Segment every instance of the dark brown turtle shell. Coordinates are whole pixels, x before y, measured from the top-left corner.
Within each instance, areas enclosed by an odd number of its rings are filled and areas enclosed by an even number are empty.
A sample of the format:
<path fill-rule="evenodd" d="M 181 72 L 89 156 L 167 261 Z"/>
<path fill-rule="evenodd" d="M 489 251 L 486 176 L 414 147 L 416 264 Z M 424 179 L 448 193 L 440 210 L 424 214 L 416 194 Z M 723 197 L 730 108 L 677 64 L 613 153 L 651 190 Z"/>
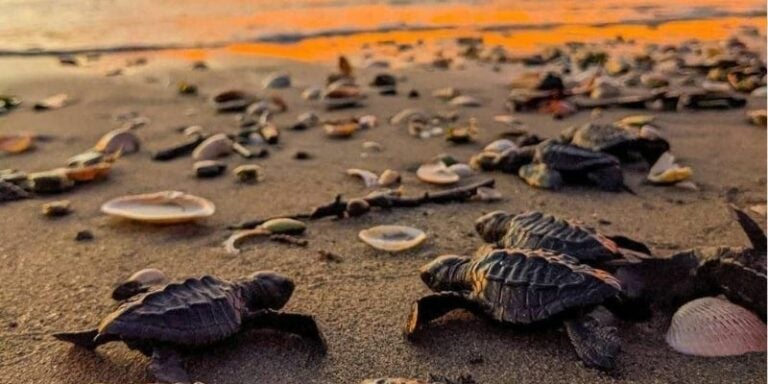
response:
<path fill-rule="evenodd" d="M 211 276 L 206 276 L 199 278 L 191 278 L 179 283 L 168 284 L 162 289 L 143 294 L 123 304 L 101 322 L 98 329 L 99 337 L 116 337 L 123 340 L 152 341 L 191 346 L 208 344 L 225 339 L 239 331 L 246 310 L 240 286 Z"/>
<path fill-rule="evenodd" d="M 622 256 L 615 242 L 591 229 L 552 215 L 536 211 L 530 211 L 514 216 L 510 216 L 508 220 L 497 222 L 493 225 L 500 225 L 505 228 L 496 228 L 493 232 L 503 234 L 496 242 L 499 247 L 508 248 L 542 249 L 569 255 L 579 260 L 579 262 L 590 264 L 603 262 L 623 257 Z"/>
<path fill-rule="evenodd" d="M 579 263 L 576 259 L 563 255 L 540 250 L 520 249 L 501 249 L 492 251 L 483 256 L 473 258 L 465 266 L 465 274 L 470 291 L 470 298 L 482 306 L 488 315 L 497 320 L 510 323 L 525 324 L 545 320 L 574 308 L 591 307 L 617 295 L 620 291 L 620 285 L 617 279 L 608 273 Z"/>
<path fill-rule="evenodd" d="M 619 160 L 615 157 L 606 153 L 598 152 L 567 144 L 561 144 L 551 141 L 538 144 L 534 158 L 535 162 L 546 164 L 550 168 L 561 172 L 580 173 L 585 174 L 595 170 L 617 166 L 619 166 Z"/>

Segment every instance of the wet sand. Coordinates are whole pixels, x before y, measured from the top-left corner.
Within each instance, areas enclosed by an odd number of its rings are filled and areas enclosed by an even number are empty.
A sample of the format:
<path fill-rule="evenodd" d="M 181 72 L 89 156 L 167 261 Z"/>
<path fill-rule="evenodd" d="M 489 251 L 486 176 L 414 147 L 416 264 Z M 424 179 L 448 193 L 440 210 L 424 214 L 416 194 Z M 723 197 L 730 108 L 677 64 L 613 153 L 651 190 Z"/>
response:
<path fill-rule="evenodd" d="M 625 348 L 618 360 L 618 371 L 610 375 L 582 367 L 561 329 L 526 332 L 498 327 L 464 313 L 453 313 L 424 332 L 417 343 L 406 342 L 400 333 L 411 301 L 428 292 L 418 277 L 417 268 L 437 255 L 448 253 L 468 254 L 482 242 L 473 232 L 473 220 L 486 211 L 537 209 L 583 221 L 609 233 L 624 234 L 648 243 L 659 253 L 701 245 L 740 245 L 748 243 L 725 209 L 728 201 L 743 207 L 766 202 L 766 130 L 746 124 L 743 110 L 707 112 L 658 113 L 658 122 L 680 161 L 693 168 L 700 192 L 643 185 L 645 170 L 626 168 L 627 183 L 638 195 L 608 193 L 585 187 L 567 187 L 558 192 L 536 191 L 511 174 L 491 173 L 504 197 L 502 202 L 438 205 L 369 214 L 358 219 L 312 221 L 306 236 L 310 245 L 306 249 L 273 243 L 249 242 L 240 256 L 226 255 L 221 244 L 228 234 L 224 227 L 242 220 L 302 211 L 331 200 L 339 192 L 351 197 L 368 193 L 361 183 L 342 172 L 352 167 L 381 171 L 389 167 L 404 173 L 404 187 L 412 194 L 426 189 L 408 169 L 444 151 L 465 160 L 505 129 L 491 118 L 504 112 L 505 86 L 517 67 L 508 65 L 499 73 L 472 63 L 463 71 L 394 70 L 407 77 L 396 98 L 370 93 L 365 108 L 328 113 L 299 96 L 304 85 L 321 85 L 331 66 L 264 59 L 223 57 L 209 60 L 210 71 L 194 71 L 184 61 L 152 60 L 145 66 L 129 68 L 124 76 L 104 77 L 86 69 L 60 67 L 53 58 L 0 59 L 0 91 L 31 101 L 63 91 L 78 99 L 74 105 L 48 112 L 33 113 L 28 104 L 0 118 L 0 133 L 31 131 L 55 137 L 28 153 L 0 158 L 0 167 L 36 171 L 64 165 L 67 158 L 92 146 L 101 135 L 120 126 L 112 116 L 134 110 L 152 121 L 136 131 L 143 141 L 143 149 L 118 161 L 109 179 L 80 187 L 68 193 L 3 204 L 0 237 L 0 383 L 131 383 L 148 381 L 145 357 L 118 344 L 102 347 L 94 354 L 51 340 L 50 332 L 91 327 L 115 306 L 109 297 L 113 284 L 144 267 L 160 268 L 175 278 L 206 274 L 232 279 L 269 268 L 294 277 L 298 287 L 286 309 L 316 315 L 329 343 L 329 355 L 320 358 L 302 340 L 264 332 L 247 333 L 187 360 L 192 378 L 207 383 L 357 383 L 368 377 L 472 374 L 478 383 L 758 383 L 766 381 L 765 353 L 726 358 L 687 357 L 669 350 L 663 339 L 668 314 L 657 314 L 650 323 L 620 325 Z M 230 169 L 250 161 L 265 167 L 265 181 L 247 186 L 236 183 L 231 173 L 207 181 L 193 177 L 190 157 L 162 163 L 149 159 L 153 150 L 184 139 L 174 128 L 197 123 L 212 132 L 236 131 L 234 116 L 215 114 L 206 99 L 218 90 L 237 88 L 256 91 L 267 73 L 282 68 L 293 74 L 294 88 L 273 91 L 286 99 L 291 110 L 274 118 L 281 127 L 310 109 L 327 118 L 375 113 L 383 124 L 346 140 L 328 140 L 319 127 L 302 132 L 283 130 L 281 140 L 268 158 L 249 161 L 233 156 L 226 159 Z M 430 96 L 431 89 L 452 85 L 487 102 L 483 108 L 460 109 L 463 120 L 475 115 L 481 128 L 478 143 L 456 147 L 439 138 L 419 140 L 385 122 L 403 107 L 449 108 Z M 168 226 L 143 225 L 110 218 L 98 212 L 100 204 L 115 196 L 169 189 L 189 192 L 212 200 L 218 208 L 214 217 L 196 224 Z M 420 249 L 393 255 L 375 251 L 356 239 L 359 230 L 379 224 L 404 224 L 424 229 L 430 238 Z M 537 114 L 519 115 L 535 134 L 551 137 L 567 126 L 591 120 L 587 112 L 559 121 Z M 61 219 L 45 219 L 39 211 L 43 202 L 69 198 L 75 212 Z M 200 96 L 178 97 L 173 86 L 180 79 L 199 85 Z M 362 141 L 382 142 L 384 151 L 362 158 Z M 318 250 L 334 251 L 344 259 L 339 263 L 320 261 Z M 634 112 L 608 109 L 598 120 L 608 122 Z M 94 241 L 74 242 L 76 232 L 91 229 Z M 297 161 L 291 156 L 300 149 L 314 155 L 310 161 Z M 367 83 L 377 70 L 360 70 L 360 83 Z M 765 101 L 751 97 L 748 108 L 765 108 Z M 414 100 L 404 97 L 409 89 L 420 90 L 422 98 Z"/>

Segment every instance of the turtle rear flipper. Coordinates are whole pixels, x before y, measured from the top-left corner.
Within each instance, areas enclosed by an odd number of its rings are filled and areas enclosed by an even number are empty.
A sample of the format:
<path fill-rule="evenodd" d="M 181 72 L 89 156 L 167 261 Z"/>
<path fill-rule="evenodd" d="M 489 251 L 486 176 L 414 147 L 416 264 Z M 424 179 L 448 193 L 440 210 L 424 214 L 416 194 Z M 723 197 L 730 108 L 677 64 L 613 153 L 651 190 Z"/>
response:
<path fill-rule="evenodd" d="M 621 348 L 616 328 L 610 325 L 601 312 L 606 312 L 596 310 L 588 314 L 579 318 L 565 321 L 565 326 L 572 344 L 577 354 L 586 366 L 597 368 L 603 370 L 612 370 L 615 366 L 615 359 Z"/>
<path fill-rule="evenodd" d="M 160 382 L 169 383 L 179 383 L 186 384 L 191 382 L 188 374 L 184 367 L 181 358 L 177 352 L 172 349 L 161 347 L 155 347 L 153 351 L 148 369 L 153 377 Z"/>
<path fill-rule="evenodd" d="M 84 348 L 92 350 L 104 343 L 109 341 L 96 340 L 100 332 L 96 329 L 87 330 L 74 332 L 66 332 L 54 333 L 52 336 L 58 340 L 68 342 Z"/>
<path fill-rule="evenodd" d="M 250 313 L 244 321 L 243 329 L 271 329 L 294 334 L 306 339 L 317 342 L 322 352 L 325 353 L 327 349 L 327 343 L 314 318 L 308 315 L 293 313 L 286 313 L 267 310 Z"/>
<path fill-rule="evenodd" d="M 444 292 L 425 296 L 413 303 L 410 312 L 404 333 L 407 338 L 413 338 L 416 332 L 425 326 L 431 321 L 436 319 L 456 309 L 465 309 L 477 314 L 481 312 L 478 304 L 457 293 L 451 292 Z"/>
<path fill-rule="evenodd" d="M 758 252 L 765 253 L 768 247 L 765 232 L 760 227 L 749 215 L 732 204 L 731 203 L 730 207 L 737 220 L 750 241 L 754 250 Z"/>

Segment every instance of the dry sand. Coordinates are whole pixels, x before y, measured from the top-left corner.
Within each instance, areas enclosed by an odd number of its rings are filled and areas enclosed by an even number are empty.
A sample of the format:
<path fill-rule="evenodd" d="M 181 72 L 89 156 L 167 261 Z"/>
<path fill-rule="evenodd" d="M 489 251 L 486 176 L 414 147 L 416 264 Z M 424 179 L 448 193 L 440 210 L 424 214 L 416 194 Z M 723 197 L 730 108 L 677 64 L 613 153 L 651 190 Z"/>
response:
<path fill-rule="evenodd" d="M 146 383 L 146 357 L 119 344 L 102 347 L 94 354 L 51 340 L 49 332 L 91 327 L 115 306 L 108 296 L 114 284 L 140 268 L 157 267 L 177 278 L 206 273 L 232 279 L 268 268 L 294 277 L 298 287 L 287 309 L 316 315 L 329 341 L 329 355 L 319 358 L 300 340 L 270 333 L 249 333 L 187 360 L 192 377 L 206 383 L 357 383 L 364 378 L 386 376 L 423 377 L 430 373 L 453 375 L 470 372 L 479 383 L 758 383 L 766 381 L 765 353 L 727 358 L 689 358 L 669 350 L 663 339 L 666 315 L 659 313 L 651 323 L 621 325 L 624 347 L 615 373 L 610 375 L 582 367 L 561 329 L 524 333 L 494 326 L 464 313 L 450 314 L 425 333 L 418 343 L 406 343 L 401 334 L 409 303 L 428 291 L 417 275 L 417 268 L 440 253 L 470 253 L 481 241 L 473 232 L 473 220 L 484 212 L 499 209 L 514 211 L 533 208 L 584 221 L 610 233 L 622 233 L 647 242 L 660 252 L 702 245 L 746 245 L 746 240 L 725 209 L 727 200 L 743 207 L 766 201 L 766 130 L 746 124 L 743 110 L 724 112 L 660 113 L 657 119 L 680 161 L 694 169 L 700 192 L 642 185 L 643 171 L 627 170 L 628 183 L 638 194 L 614 194 L 581 187 L 568 187 L 556 193 L 532 189 L 513 175 L 492 174 L 505 197 L 502 202 L 436 206 L 372 214 L 351 220 L 311 222 L 306 249 L 271 243 L 249 243 L 241 256 L 227 255 L 221 246 L 228 225 L 243 220 L 301 211 L 330 200 L 339 191 L 351 197 L 367 193 L 359 181 L 343 174 L 349 166 L 380 171 L 391 168 L 405 172 L 404 187 L 413 193 L 424 189 L 408 168 L 444 151 L 465 160 L 504 129 L 491 118 L 503 112 L 504 84 L 514 70 L 507 67 L 500 74 L 471 64 L 466 71 L 431 72 L 415 69 L 396 71 L 408 76 L 398 97 L 370 95 L 365 109 L 327 113 L 299 97 L 303 85 L 320 84 L 332 67 L 261 59 L 211 59 L 209 71 L 192 71 L 188 63 L 156 60 L 116 77 L 97 76 L 91 69 L 59 67 L 54 58 L 0 59 L 1 90 L 29 101 L 64 91 L 79 101 L 60 110 L 36 113 L 25 107 L 0 118 L 0 133 L 32 131 L 56 137 L 28 153 L 0 158 L 0 167 L 36 171 L 62 165 L 68 157 L 89 148 L 102 134 L 119 126 L 112 117 L 119 112 L 138 111 L 152 122 L 136 131 L 145 144 L 141 152 L 120 159 L 108 180 L 80 187 L 69 193 L 1 205 L 0 246 L 0 383 Z M 275 120 L 283 125 L 302 112 L 315 109 L 324 117 L 371 113 L 383 120 L 406 106 L 444 107 L 428 95 L 432 89 L 450 85 L 488 101 L 484 108 L 461 110 L 462 117 L 477 116 L 481 132 L 478 144 L 454 147 L 441 139 L 419 140 L 385 124 L 344 141 L 329 141 L 318 127 L 304 132 L 285 131 L 269 158 L 252 161 L 265 167 L 266 180 L 252 187 L 237 184 L 231 174 L 207 181 L 193 178 L 189 157 L 161 164 L 149 159 L 152 150 L 183 139 L 173 128 L 186 124 L 200 124 L 212 131 L 234 131 L 233 115 L 216 115 L 205 101 L 209 94 L 232 87 L 256 91 L 264 75 L 276 69 L 290 70 L 297 86 L 280 92 L 292 109 Z M 215 216 L 197 224 L 169 226 L 142 225 L 109 218 L 99 212 L 100 204 L 115 196 L 169 189 L 181 190 L 209 198 L 218 206 Z M 356 239 L 358 230 L 388 222 L 415 226 L 428 232 L 429 241 L 417 250 L 395 255 L 374 251 Z M 532 113 L 520 116 L 535 133 L 549 137 L 567 126 L 590 120 L 588 112 L 560 121 Z M 75 213 L 54 221 L 41 216 L 40 205 L 58 199 L 71 199 Z M 181 98 L 167 83 L 185 79 L 199 85 L 201 96 Z M 386 150 L 363 159 L 361 142 L 368 140 L 381 142 Z M 317 250 L 330 250 L 344 257 L 341 263 L 319 261 Z M 74 242 L 75 233 L 86 228 L 95 234 L 93 242 Z M 632 112 L 609 110 L 599 120 L 609 122 Z M 309 161 L 296 161 L 291 156 L 300 149 L 315 156 Z M 422 98 L 412 101 L 403 95 L 411 88 L 421 91 Z M 246 160 L 229 157 L 230 170 Z M 752 99 L 749 107 L 765 107 L 764 101 Z M 366 83 L 375 71 L 360 72 Z"/>

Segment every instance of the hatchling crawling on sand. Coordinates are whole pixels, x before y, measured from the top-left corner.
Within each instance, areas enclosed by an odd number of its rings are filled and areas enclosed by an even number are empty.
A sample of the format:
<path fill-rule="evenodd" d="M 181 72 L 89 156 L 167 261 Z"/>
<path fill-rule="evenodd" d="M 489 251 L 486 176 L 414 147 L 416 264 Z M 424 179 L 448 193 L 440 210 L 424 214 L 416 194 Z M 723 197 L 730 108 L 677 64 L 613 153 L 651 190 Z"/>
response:
<path fill-rule="evenodd" d="M 482 216 L 475 221 L 475 229 L 484 241 L 500 248 L 513 248 L 542 249 L 566 254 L 575 258 L 580 262 L 595 267 L 607 269 L 638 262 L 650 256 L 651 251 L 643 244 L 622 236 L 608 236 L 572 221 L 537 211 L 529 211 L 515 215 L 502 211 L 495 211 Z"/>
<path fill-rule="evenodd" d="M 55 338 L 89 349 L 93 349 L 108 342 L 121 341 L 151 358 L 149 371 L 159 382 L 188 383 L 190 380 L 180 358 L 181 351 L 214 344 L 245 330 L 266 328 L 279 330 L 295 334 L 317 342 L 324 354 L 326 346 L 324 339 L 314 319 L 308 315 L 278 312 L 288 301 L 294 291 L 294 283 L 289 278 L 273 272 L 257 272 L 244 279 L 231 282 L 208 276 L 188 279 L 182 282 L 168 284 L 156 290 L 138 294 L 122 304 L 113 312 L 104 318 L 98 328 L 77 332 L 66 332 L 54 334 Z"/>
<path fill-rule="evenodd" d="M 466 309 L 477 315 L 483 315 L 501 323 L 517 325 L 531 325 L 562 321 L 578 356 L 587 366 L 611 370 L 615 365 L 615 359 L 620 349 L 620 343 L 615 328 L 609 325 L 611 314 L 597 307 L 617 297 L 621 289 L 618 280 L 608 273 L 579 263 L 572 257 L 540 250 L 518 249 L 497 249 L 471 258 L 452 255 L 439 257 L 421 268 L 421 279 L 434 293 L 421 298 L 412 305 L 405 331 L 406 336 L 413 339 L 418 331 L 432 321 L 455 309 Z"/>

